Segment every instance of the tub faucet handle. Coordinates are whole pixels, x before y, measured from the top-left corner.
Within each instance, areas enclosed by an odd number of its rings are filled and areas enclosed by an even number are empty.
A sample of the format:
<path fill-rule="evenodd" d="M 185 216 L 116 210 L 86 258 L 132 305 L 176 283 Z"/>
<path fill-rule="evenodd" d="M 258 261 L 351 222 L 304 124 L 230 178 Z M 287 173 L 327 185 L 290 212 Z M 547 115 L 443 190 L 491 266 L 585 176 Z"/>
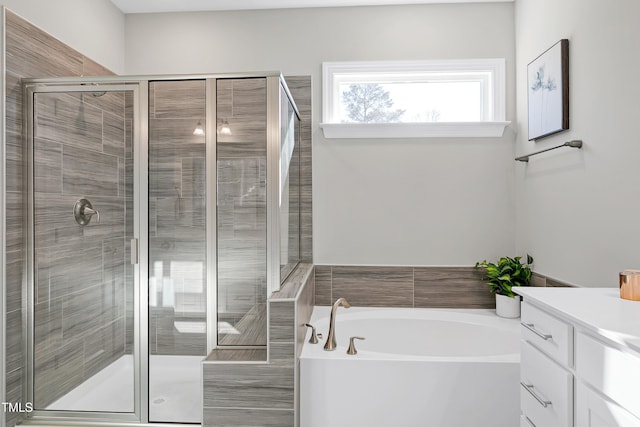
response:
<path fill-rule="evenodd" d="M 305 323 L 304 326 L 311 328 L 311 334 L 310 338 L 308 342 L 312 344 L 316 344 L 320 341 L 318 340 L 323 338 L 321 333 L 316 333 L 316 328 L 312 325 L 308 323 Z"/>
<path fill-rule="evenodd" d="M 353 355 L 357 354 L 357 351 L 355 347 L 354 340 L 357 339 L 361 340 L 365 340 L 365 337 L 353 336 L 351 337 L 350 338 L 349 346 L 346 354 Z"/>

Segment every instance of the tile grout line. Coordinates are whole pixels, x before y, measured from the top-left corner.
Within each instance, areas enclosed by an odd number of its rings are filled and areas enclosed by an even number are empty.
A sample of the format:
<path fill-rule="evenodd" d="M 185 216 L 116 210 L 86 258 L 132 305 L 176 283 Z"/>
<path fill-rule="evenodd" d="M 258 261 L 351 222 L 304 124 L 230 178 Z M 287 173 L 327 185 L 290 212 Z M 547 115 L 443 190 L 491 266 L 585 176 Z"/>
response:
<path fill-rule="evenodd" d="M 415 308 L 415 271 L 416 267 L 412 267 L 412 291 L 413 289 L 412 298 L 412 307 Z"/>

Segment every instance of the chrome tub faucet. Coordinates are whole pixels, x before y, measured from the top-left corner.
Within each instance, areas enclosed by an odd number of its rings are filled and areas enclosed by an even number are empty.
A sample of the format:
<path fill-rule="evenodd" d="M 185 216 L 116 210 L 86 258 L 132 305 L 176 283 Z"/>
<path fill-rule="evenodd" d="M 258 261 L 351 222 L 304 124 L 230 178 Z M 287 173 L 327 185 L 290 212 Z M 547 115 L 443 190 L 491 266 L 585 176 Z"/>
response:
<path fill-rule="evenodd" d="M 324 345 L 324 350 L 329 351 L 335 350 L 337 345 L 335 335 L 335 317 L 337 309 L 341 305 L 346 308 L 350 308 L 351 306 L 345 298 L 338 298 L 331 309 L 329 329 L 327 339 Z"/>

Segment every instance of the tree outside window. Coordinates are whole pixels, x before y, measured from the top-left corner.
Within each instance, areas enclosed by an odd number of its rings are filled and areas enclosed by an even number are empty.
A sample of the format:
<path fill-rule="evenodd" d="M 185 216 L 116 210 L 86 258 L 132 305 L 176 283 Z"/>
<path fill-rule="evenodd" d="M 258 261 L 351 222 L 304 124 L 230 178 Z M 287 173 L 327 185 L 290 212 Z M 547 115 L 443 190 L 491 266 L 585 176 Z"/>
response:
<path fill-rule="evenodd" d="M 392 109 L 394 102 L 390 97 L 390 94 L 380 84 L 374 83 L 367 83 L 363 84 L 353 84 L 349 85 L 349 90 L 342 92 L 342 102 L 345 106 L 348 117 L 344 122 L 363 123 L 398 123 L 406 110 L 400 109 Z"/>

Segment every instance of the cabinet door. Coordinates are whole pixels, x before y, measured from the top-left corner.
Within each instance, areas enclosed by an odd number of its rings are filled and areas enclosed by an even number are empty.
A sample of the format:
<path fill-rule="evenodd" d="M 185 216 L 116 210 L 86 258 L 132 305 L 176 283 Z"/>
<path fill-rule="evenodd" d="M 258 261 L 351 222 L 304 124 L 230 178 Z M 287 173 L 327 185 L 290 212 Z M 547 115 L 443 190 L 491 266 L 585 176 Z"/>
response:
<path fill-rule="evenodd" d="M 581 382 L 578 382 L 576 396 L 576 416 L 577 426 L 582 427 L 640 427 L 640 420 L 621 407 L 591 389 Z"/>
<path fill-rule="evenodd" d="M 596 339 L 583 333 L 578 333 L 576 343 L 577 348 L 576 357 L 576 375 L 601 393 L 625 408 L 637 417 L 640 417 L 640 357 L 630 352 L 624 352 L 607 345 Z"/>

